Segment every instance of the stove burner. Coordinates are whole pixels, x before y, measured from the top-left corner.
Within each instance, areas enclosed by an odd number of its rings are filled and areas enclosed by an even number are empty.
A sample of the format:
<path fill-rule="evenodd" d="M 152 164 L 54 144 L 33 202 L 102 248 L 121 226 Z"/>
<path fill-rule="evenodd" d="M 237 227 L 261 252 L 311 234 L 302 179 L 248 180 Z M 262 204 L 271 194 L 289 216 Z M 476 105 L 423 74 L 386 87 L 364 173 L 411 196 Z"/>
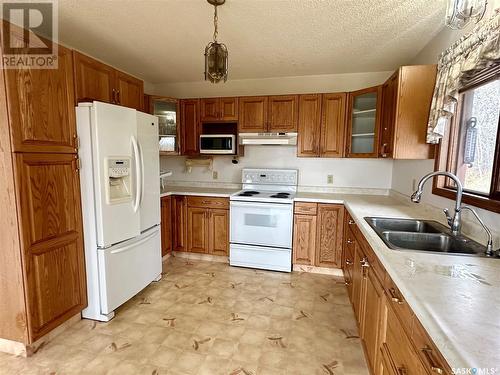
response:
<path fill-rule="evenodd" d="M 247 196 L 249 197 L 252 196 L 257 195 L 260 193 L 256 191 L 245 191 L 237 195 L 240 196 L 245 196 L 243 197 Z"/>
<path fill-rule="evenodd" d="M 276 194 L 269 196 L 272 198 L 287 198 L 291 195 L 288 193 L 276 193 Z"/>

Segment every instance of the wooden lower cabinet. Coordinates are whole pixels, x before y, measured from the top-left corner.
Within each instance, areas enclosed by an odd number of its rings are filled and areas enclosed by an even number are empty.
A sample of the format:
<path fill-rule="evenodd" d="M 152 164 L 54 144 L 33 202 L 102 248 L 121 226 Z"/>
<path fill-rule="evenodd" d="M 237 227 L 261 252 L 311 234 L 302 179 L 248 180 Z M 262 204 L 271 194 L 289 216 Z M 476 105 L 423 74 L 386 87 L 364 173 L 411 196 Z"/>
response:
<path fill-rule="evenodd" d="M 319 267 L 340 268 L 342 261 L 342 249 L 344 210 L 343 205 L 335 204 L 321 204 L 296 202 L 294 209 L 293 256 L 293 263 L 298 264 L 313 265 Z"/>
<path fill-rule="evenodd" d="M 172 196 L 161 197 L 161 249 L 162 257 L 166 255 L 172 251 L 172 224 L 171 220 L 172 214 Z"/>
<path fill-rule="evenodd" d="M 344 271 L 349 294 L 355 315 L 366 356 L 367 362 L 373 375 L 417 375 L 442 374 L 451 375 L 452 371 L 416 318 L 399 290 L 382 267 L 375 254 L 348 213 L 346 213 L 346 237 L 352 241 L 344 244 Z M 352 264 L 345 263 L 352 258 Z"/>
<path fill-rule="evenodd" d="M 316 256 L 316 265 L 322 267 L 341 268 L 344 213 L 344 206 L 337 204 L 318 204 L 318 225 L 316 247 L 317 247 Z"/>
<path fill-rule="evenodd" d="M 187 251 L 186 240 L 187 222 L 186 218 L 187 214 L 187 201 L 185 196 L 172 196 L 172 211 L 172 246 L 174 251 Z"/>
<path fill-rule="evenodd" d="M 216 255 L 228 256 L 229 252 L 229 203 L 228 198 L 189 196 L 172 196 L 172 234 L 173 250 Z"/>
<path fill-rule="evenodd" d="M 187 252 L 208 253 L 208 210 L 203 208 L 191 207 L 187 207 Z"/>
<path fill-rule="evenodd" d="M 208 234 L 209 238 L 208 245 L 209 245 L 208 252 L 213 255 L 229 256 L 229 211 L 221 209 L 209 209 Z"/>
<path fill-rule="evenodd" d="M 296 264 L 315 265 L 316 238 L 317 226 L 317 217 L 312 215 L 299 215 L 295 214 L 294 219 L 293 256 L 293 263 Z"/>

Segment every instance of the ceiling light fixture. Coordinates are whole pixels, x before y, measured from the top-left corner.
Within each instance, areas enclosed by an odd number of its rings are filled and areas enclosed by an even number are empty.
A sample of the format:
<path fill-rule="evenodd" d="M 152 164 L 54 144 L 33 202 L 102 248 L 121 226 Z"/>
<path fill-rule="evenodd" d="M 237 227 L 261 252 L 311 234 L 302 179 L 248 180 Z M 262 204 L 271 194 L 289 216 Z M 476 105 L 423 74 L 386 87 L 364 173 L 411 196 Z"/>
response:
<path fill-rule="evenodd" d="M 205 49 L 205 79 L 213 83 L 217 83 L 222 80 L 227 81 L 228 69 L 228 51 L 225 44 L 217 42 L 218 30 L 218 22 L 217 7 L 224 4 L 226 0 L 206 0 L 215 7 L 214 18 L 214 28 L 213 41 L 208 44 Z"/>
<path fill-rule="evenodd" d="M 487 0 L 449 0 L 446 16 L 446 25 L 453 29 L 462 29 L 472 21 L 479 22 L 483 17 L 486 11 L 487 4 Z"/>

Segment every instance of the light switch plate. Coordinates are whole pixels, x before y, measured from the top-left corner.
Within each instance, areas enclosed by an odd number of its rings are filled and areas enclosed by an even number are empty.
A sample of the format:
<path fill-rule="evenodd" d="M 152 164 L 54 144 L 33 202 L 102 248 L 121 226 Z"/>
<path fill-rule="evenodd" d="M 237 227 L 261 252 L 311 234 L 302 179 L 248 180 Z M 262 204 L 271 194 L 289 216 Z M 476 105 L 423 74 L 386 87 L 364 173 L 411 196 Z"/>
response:
<path fill-rule="evenodd" d="M 218 173 L 217 171 L 213 171 L 212 174 L 213 179 L 216 180 L 218 179 Z"/>
<path fill-rule="evenodd" d="M 327 183 L 329 184 L 333 184 L 333 175 L 327 175 Z"/>

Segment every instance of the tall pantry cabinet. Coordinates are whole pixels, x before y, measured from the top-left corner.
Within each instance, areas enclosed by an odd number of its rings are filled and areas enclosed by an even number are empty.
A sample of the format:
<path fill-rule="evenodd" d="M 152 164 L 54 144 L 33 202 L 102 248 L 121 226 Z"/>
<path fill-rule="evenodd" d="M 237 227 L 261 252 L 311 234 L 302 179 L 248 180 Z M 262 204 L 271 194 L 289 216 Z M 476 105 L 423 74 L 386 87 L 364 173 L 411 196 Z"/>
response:
<path fill-rule="evenodd" d="M 29 350 L 29 346 L 50 331 L 77 314 L 87 305 L 86 288 L 77 151 L 78 147 L 74 109 L 75 101 L 72 52 L 59 45 L 58 50 L 58 69 L 36 69 L 24 68 L 0 70 L 0 236 L 1 240 L 0 261 L 0 344 L 10 343 L 18 349 Z"/>

